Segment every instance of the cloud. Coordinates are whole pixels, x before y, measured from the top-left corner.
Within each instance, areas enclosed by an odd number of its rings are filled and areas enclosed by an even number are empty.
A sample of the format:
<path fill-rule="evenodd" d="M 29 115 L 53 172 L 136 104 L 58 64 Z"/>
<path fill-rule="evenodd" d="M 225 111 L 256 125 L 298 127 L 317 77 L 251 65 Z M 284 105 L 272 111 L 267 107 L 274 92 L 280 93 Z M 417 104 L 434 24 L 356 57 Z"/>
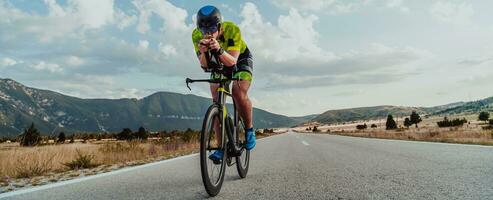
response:
<path fill-rule="evenodd" d="M 439 21 L 456 25 L 462 25 L 470 23 L 471 19 L 474 14 L 474 10 L 472 6 L 469 2 L 463 2 L 459 3 L 448 1 L 437 1 L 430 7 L 430 12 L 433 18 Z"/>
<path fill-rule="evenodd" d="M 325 8 L 333 6 L 336 2 L 336 0 L 273 0 L 274 5 L 275 5 L 281 8 L 289 8 L 287 9 L 295 8 L 303 10 L 314 11 L 325 9 Z"/>
<path fill-rule="evenodd" d="M 331 0 L 274 0 L 273 3 L 276 6 L 280 8 L 287 9 L 295 8 L 302 11 L 313 12 L 327 13 L 328 14 L 337 15 L 349 13 L 365 9 L 364 7 L 372 6 L 389 8 L 393 9 L 397 9 L 403 12 L 409 12 L 410 10 L 408 7 L 404 6 L 404 0 L 363 0 L 353 1 Z"/>
<path fill-rule="evenodd" d="M 85 64 L 85 61 L 79 57 L 75 56 L 68 56 L 65 63 L 70 66 L 79 66 Z"/>
<path fill-rule="evenodd" d="M 411 47 L 392 47 L 378 43 L 370 44 L 366 49 L 337 53 L 328 50 L 319 46 L 320 34 L 313 28 L 318 19 L 315 15 L 303 15 L 295 9 L 290 9 L 289 14 L 279 16 L 277 24 L 272 24 L 264 20 L 254 3 L 246 3 L 243 7 L 241 14 L 243 20 L 240 24 L 242 34 L 253 53 L 255 66 L 264 67 L 256 71 L 257 67 L 254 67 L 254 73 L 261 73 L 260 77 L 265 77 L 270 81 L 265 81 L 260 87 L 267 89 L 280 88 L 299 88 L 328 86 L 344 84 L 372 84 L 392 82 L 416 74 L 405 71 L 404 66 L 411 64 L 419 60 L 432 56 L 431 52 Z"/>
<path fill-rule="evenodd" d="M 61 72 L 63 70 L 60 66 L 60 65 L 52 63 L 46 63 L 45 61 L 41 61 L 36 64 L 32 65 L 32 68 L 36 70 L 44 71 L 48 71 L 52 73 Z"/>
<path fill-rule="evenodd" d="M 493 57 L 484 57 L 480 58 L 477 58 L 465 59 L 459 62 L 459 64 L 473 66 L 481 65 L 487 63 L 491 63 L 489 62 L 493 61 Z"/>
<path fill-rule="evenodd" d="M 172 32 L 173 31 L 185 32 L 191 29 L 191 27 L 187 26 L 185 22 L 188 15 L 187 11 L 181 8 L 175 6 L 168 1 L 150 0 L 137 0 L 132 2 L 139 12 L 140 13 L 138 22 L 137 29 L 140 33 L 145 33 L 150 30 L 150 26 L 149 21 L 151 14 L 155 14 L 161 17 L 165 24 L 162 26 L 166 28 L 166 31 Z"/>
<path fill-rule="evenodd" d="M 140 40 L 139 43 L 139 48 L 143 49 L 144 50 L 148 49 L 149 43 L 147 40 Z"/>
<path fill-rule="evenodd" d="M 7 67 L 15 65 L 18 63 L 17 61 L 11 58 L 6 57 L 2 59 L 0 63 L 0 67 Z"/>

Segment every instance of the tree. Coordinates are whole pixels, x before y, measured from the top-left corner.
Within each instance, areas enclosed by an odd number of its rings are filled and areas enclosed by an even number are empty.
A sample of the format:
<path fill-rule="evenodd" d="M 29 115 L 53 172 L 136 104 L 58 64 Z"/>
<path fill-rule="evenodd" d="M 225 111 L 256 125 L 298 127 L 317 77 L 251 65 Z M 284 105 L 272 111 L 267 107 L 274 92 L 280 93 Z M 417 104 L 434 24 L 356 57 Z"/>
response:
<path fill-rule="evenodd" d="M 128 128 L 124 128 L 119 134 L 118 132 L 117 139 L 120 140 L 131 140 L 133 139 L 132 134 L 132 130 Z"/>
<path fill-rule="evenodd" d="M 409 127 L 409 126 L 413 125 L 412 124 L 409 118 L 405 118 L 404 123 L 404 127 L 405 125 L 408 129 Z"/>
<path fill-rule="evenodd" d="M 148 133 L 144 127 L 141 127 L 137 130 L 139 131 L 135 133 L 135 137 L 138 139 L 145 140 L 148 138 Z"/>
<path fill-rule="evenodd" d="M 363 125 L 358 125 L 355 127 L 359 130 L 362 130 L 367 128 L 367 126 L 365 122 Z"/>
<path fill-rule="evenodd" d="M 482 121 L 486 121 L 484 122 L 488 121 L 488 120 L 490 116 L 491 115 L 487 112 L 483 111 L 482 113 L 481 111 L 478 117 L 479 120 Z"/>
<path fill-rule="evenodd" d="M 377 128 L 377 125 L 375 124 L 371 124 L 371 128 Z"/>
<path fill-rule="evenodd" d="M 57 143 L 64 143 L 66 139 L 65 133 L 63 131 L 59 133 Z"/>
<path fill-rule="evenodd" d="M 312 130 L 312 132 L 319 132 L 318 127 L 316 126 L 314 126 Z"/>
<path fill-rule="evenodd" d="M 25 129 L 23 133 L 20 137 L 20 145 L 23 146 L 34 146 L 38 144 L 41 140 L 41 137 L 39 132 L 35 127 L 33 122 L 30 127 L 27 129 Z"/>
<path fill-rule="evenodd" d="M 422 120 L 418 113 L 415 111 L 413 111 L 410 117 L 410 120 L 411 124 L 415 124 L 416 128 L 418 128 L 418 125 L 416 125 L 422 121 Z"/>
<path fill-rule="evenodd" d="M 388 130 L 397 129 L 397 125 L 392 115 L 388 115 L 386 123 L 386 129 Z"/>

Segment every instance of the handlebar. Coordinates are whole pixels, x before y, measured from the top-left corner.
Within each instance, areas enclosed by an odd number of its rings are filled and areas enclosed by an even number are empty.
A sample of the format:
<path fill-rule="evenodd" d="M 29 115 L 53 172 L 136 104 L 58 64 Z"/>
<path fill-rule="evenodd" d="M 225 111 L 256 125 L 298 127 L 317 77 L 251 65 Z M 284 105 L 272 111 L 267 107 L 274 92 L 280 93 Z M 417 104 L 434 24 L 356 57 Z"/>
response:
<path fill-rule="evenodd" d="M 191 90 L 190 86 L 189 85 L 190 83 L 199 82 L 218 83 L 225 83 L 229 81 L 241 81 L 241 78 L 227 78 L 219 80 L 205 79 L 195 79 L 186 78 L 186 85 L 189 90 Z"/>

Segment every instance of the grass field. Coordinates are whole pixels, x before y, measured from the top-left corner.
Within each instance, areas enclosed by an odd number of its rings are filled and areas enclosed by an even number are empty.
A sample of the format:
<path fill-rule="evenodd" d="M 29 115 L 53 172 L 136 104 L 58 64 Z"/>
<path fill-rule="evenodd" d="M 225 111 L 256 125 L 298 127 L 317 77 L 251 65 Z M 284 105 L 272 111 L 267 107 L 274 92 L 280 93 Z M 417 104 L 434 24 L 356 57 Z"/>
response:
<path fill-rule="evenodd" d="M 197 134 L 192 139 L 187 142 L 179 138 L 173 138 L 160 140 L 148 141 L 132 140 L 134 141 L 89 141 L 85 143 L 80 142 L 65 144 L 57 144 L 28 147 L 22 147 L 17 143 L 0 143 L 0 193 L 13 190 L 27 186 L 32 186 L 51 182 L 55 182 L 61 179 L 69 179 L 77 177 L 81 175 L 89 175 L 112 170 L 127 166 L 142 164 L 198 152 L 200 145 Z M 258 132 L 257 138 L 260 138 L 281 133 L 287 131 L 284 129 L 279 129 L 272 133 L 264 133 Z"/>

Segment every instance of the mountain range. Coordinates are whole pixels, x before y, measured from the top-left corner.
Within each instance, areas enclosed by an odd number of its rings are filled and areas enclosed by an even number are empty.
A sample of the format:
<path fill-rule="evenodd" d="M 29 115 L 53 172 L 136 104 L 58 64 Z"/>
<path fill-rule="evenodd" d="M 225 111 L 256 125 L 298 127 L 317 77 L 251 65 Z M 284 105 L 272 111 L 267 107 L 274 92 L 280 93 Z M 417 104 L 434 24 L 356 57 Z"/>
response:
<path fill-rule="evenodd" d="M 211 99 L 193 95 L 187 95 L 169 92 L 158 92 L 141 99 L 124 98 L 120 99 L 85 99 L 68 96 L 53 91 L 37 89 L 25 86 L 11 79 L 0 79 L 0 136 L 15 136 L 32 123 L 44 134 L 55 134 L 61 131 L 70 133 L 79 132 L 115 132 L 120 131 L 124 128 L 130 128 L 134 130 L 141 126 L 151 131 L 166 130 L 200 129 L 203 117 L 208 107 L 211 103 Z M 289 127 L 301 123 L 304 118 L 293 118 L 268 112 L 261 109 L 253 108 L 255 128 Z"/>
<path fill-rule="evenodd" d="M 134 130 L 141 126 L 151 131 L 168 130 L 182 130 L 187 128 L 200 129 L 203 117 L 212 99 L 189 94 L 187 95 L 169 92 L 158 92 L 141 99 L 130 98 L 116 99 L 85 99 L 64 95 L 53 91 L 37 89 L 25 86 L 11 79 L 0 79 L 0 137 L 5 136 L 11 137 L 17 135 L 25 128 L 32 123 L 45 135 L 55 134 L 61 131 L 70 133 L 81 132 L 117 132 L 125 128 L 130 128 Z M 290 127 L 308 122 L 317 122 L 326 124 L 353 121 L 385 118 L 389 114 L 396 116 L 408 116 L 413 111 L 430 116 L 436 115 L 473 114 L 482 111 L 493 112 L 493 96 L 482 100 L 467 102 L 459 102 L 433 107 L 416 107 L 394 106 L 389 105 L 331 110 L 318 114 L 295 117 L 290 117 L 269 112 L 258 108 L 254 108 L 254 124 L 256 128 Z M 229 106 L 232 111 L 232 105 Z"/>

